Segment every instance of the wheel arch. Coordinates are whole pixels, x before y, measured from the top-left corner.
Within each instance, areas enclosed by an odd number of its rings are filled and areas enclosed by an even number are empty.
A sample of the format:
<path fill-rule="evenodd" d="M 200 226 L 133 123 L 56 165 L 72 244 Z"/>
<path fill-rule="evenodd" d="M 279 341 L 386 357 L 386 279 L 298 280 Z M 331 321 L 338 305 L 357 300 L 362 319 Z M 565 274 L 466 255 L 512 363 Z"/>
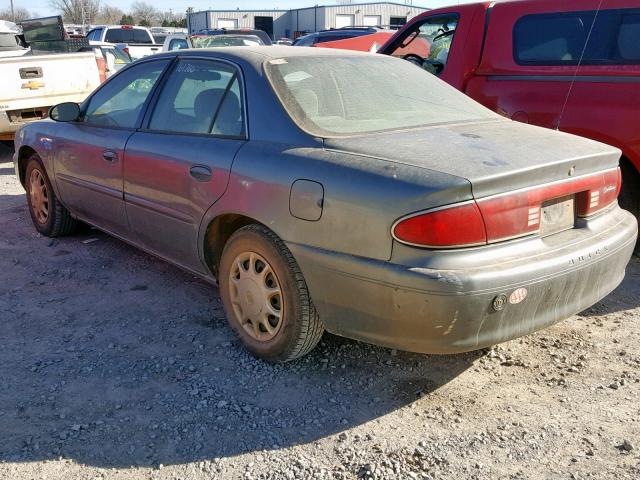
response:
<path fill-rule="evenodd" d="M 211 273 L 217 278 L 219 264 L 224 247 L 229 239 L 238 229 L 251 224 L 256 224 L 265 226 L 264 223 L 246 215 L 239 213 L 224 213 L 218 215 L 209 222 L 204 232 L 204 240 L 202 246 L 203 259 Z"/>
<path fill-rule="evenodd" d="M 27 165 L 29 160 L 33 154 L 37 154 L 36 150 L 29 146 L 25 145 L 21 146 L 18 152 L 18 164 L 19 180 L 23 187 L 25 186 L 25 181 L 26 171 Z"/>

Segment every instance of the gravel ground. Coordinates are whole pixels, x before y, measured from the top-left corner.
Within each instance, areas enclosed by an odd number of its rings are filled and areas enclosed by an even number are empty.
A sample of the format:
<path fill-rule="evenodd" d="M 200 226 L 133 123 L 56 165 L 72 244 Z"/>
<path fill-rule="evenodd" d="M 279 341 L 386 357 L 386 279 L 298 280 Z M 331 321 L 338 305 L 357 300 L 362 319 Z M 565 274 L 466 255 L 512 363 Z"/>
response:
<path fill-rule="evenodd" d="M 273 367 L 247 355 L 228 329 L 217 290 L 198 279 L 92 229 L 72 237 L 53 240 L 37 235 L 30 222 L 23 191 L 14 178 L 8 149 L 0 146 L 0 340 L 0 478 L 5 479 L 335 479 L 540 479 L 639 479 L 640 471 L 640 260 L 631 261 L 624 284 L 600 304 L 548 330 L 483 351 L 453 356 L 426 356 L 379 348 L 327 335 L 312 354 L 293 364 Z"/>

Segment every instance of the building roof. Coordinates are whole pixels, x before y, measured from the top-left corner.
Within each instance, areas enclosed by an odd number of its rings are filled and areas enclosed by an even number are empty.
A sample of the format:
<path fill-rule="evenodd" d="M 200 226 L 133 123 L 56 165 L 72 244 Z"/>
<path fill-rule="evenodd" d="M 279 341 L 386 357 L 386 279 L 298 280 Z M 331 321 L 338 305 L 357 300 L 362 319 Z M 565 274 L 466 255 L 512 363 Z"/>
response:
<path fill-rule="evenodd" d="M 202 10 L 194 13 L 210 12 L 221 13 L 239 13 L 262 12 L 274 12 L 283 13 L 311 9 L 343 7 L 351 7 L 375 5 L 391 5 L 424 10 L 429 10 L 429 8 L 415 5 L 411 5 L 403 3 L 393 2 L 365 2 L 361 3 L 334 4 L 328 5 L 319 5 L 289 9 L 225 9 L 217 10 L 219 9 Z"/>

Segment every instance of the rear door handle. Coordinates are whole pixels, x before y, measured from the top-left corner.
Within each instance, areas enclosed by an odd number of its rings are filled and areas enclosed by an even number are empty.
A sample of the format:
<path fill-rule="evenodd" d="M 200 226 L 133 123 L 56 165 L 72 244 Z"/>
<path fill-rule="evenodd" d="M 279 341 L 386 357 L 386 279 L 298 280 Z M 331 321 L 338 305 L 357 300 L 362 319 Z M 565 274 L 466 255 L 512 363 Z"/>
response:
<path fill-rule="evenodd" d="M 118 158 L 116 153 L 112 151 L 106 151 L 103 153 L 103 157 L 105 161 L 112 163 L 113 163 L 118 160 L 116 159 Z"/>
<path fill-rule="evenodd" d="M 190 168 L 190 175 L 195 179 L 199 181 L 206 181 L 210 180 L 212 176 L 212 170 L 208 167 L 199 165 L 195 165 Z"/>

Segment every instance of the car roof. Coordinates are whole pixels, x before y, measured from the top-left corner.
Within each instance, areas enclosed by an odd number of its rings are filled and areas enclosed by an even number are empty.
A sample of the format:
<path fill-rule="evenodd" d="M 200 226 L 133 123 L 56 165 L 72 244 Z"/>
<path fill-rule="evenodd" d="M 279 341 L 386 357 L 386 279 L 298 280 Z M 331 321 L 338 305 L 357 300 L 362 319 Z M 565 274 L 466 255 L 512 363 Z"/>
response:
<path fill-rule="evenodd" d="M 315 48 L 313 47 L 296 47 L 279 45 L 254 47 L 252 46 L 193 49 L 178 50 L 155 55 L 148 57 L 148 59 L 178 55 L 183 56 L 208 56 L 217 57 L 246 62 L 258 66 L 271 59 L 295 57 L 334 57 L 355 56 L 372 57 L 370 53 L 350 50 Z"/>

